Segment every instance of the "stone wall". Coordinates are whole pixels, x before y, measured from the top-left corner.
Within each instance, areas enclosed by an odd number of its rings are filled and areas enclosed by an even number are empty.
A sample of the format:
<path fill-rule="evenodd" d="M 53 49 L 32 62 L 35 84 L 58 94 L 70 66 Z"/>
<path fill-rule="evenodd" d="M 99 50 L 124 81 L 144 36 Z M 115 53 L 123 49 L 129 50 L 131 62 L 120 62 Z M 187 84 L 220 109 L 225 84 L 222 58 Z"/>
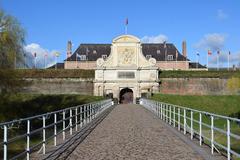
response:
<path fill-rule="evenodd" d="M 160 68 L 162 70 L 188 70 L 189 68 L 189 62 L 187 61 L 157 61 L 156 66 Z"/>
<path fill-rule="evenodd" d="M 213 78 L 161 78 L 160 92 L 164 94 L 168 94 L 193 95 L 223 95 L 236 94 L 240 95 L 240 78 L 231 78 L 227 79 Z"/>
<path fill-rule="evenodd" d="M 42 78 L 40 79 L 27 79 L 25 80 L 29 82 L 29 85 L 22 90 L 23 93 L 27 93 L 44 94 L 78 94 L 89 95 L 93 95 L 93 79 L 89 79 L 71 78 Z"/>
<path fill-rule="evenodd" d="M 240 95 L 240 78 L 227 78 L 223 79 L 219 78 L 161 78 L 160 93 L 166 94 L 197 95 L 222 95 L 235 94 Z M 40 79 L 25 79 L 29 82 L 29 86 L 25 87 L 22 91 L 24 93 L 51 94 L 78 94 L 93 95 L 94 88 L 93 79 L 69 78 L 42 78 Z"/>
<path fill-rule="evenodd" d="M 64 64 L 64 69 L 92 69 L 96 68 L 96 61 L 65 61 Z"/>

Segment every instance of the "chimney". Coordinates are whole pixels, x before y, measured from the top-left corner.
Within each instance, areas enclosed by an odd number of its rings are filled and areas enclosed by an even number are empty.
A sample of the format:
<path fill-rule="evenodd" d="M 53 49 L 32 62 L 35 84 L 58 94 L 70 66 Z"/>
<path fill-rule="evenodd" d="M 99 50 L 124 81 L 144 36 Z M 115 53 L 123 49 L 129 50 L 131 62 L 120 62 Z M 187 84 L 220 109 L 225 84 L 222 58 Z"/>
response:
<path fill-rule="evenodd" d="M 186 42 L 185 39 L 182 43 L 182 53 L 184 57 L 187 57 L 187 50 L 186 46 Z"/>
<path fill-rule="evenodd" d="M 70 41 L 68 41 L 67 46 L 67 58 L 71 57 L 72 53 L 72 42 Z"/>

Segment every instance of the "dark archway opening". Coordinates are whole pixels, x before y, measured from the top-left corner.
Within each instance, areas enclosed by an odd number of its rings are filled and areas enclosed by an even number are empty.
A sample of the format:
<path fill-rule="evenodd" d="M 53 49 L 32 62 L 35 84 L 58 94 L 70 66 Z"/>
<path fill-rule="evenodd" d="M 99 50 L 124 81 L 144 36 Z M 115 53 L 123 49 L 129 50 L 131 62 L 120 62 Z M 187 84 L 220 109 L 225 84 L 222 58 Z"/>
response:
<path fill-rule="evenodd" d="M 126 104 L 133 103 L 133 93 L 132 89 L 128 88 L 125 88 L 121 90 L 119 95 L 120 103 L 122 104 Z"/>

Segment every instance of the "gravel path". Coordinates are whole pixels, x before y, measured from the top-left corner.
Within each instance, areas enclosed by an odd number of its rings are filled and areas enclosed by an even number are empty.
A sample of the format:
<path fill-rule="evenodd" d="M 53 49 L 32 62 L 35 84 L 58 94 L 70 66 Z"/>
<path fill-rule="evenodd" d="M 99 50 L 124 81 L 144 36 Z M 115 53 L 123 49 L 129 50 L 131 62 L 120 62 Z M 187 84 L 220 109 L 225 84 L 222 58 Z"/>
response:
<path fill-rule="evenodd" d="M 162 121 L 155 117 L 149 112 L 142 107 L 138 105 L 130 104 L 124 105 L 118 105 L 92 132 L 73 152 L 68 158 L 69 160 L 80 159 L 85 159 L 98 160 L 102 159 L 106 160 L 123 159 L 137 159 L 135 160 L 144 159 L 179 159 L 203 159 L 200 155 L 173 133 L 164 126 Z"/>

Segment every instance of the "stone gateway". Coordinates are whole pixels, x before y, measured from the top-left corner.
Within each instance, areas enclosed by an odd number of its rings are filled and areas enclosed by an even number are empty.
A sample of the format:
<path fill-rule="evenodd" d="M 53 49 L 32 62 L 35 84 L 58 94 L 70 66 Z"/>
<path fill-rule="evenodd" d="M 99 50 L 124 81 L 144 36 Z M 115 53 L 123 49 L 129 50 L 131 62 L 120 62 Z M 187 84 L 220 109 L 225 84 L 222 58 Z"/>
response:
<path fill-rule="evenodd" d="M 94 95 L 98 96 L 111 95 L 115 98 L 117 98 L 123 103 L 135 102 L 135 99 L 139 97 L 144 94 L 151 93 L 159 92 L 158 69 L 155 65 L 156 65 L 156 59 L 152 58 L 146 59 L 142 52 L 142 46 L 140 40 L 136 37 L 132 35 L 122 35 L 115 38 L 112 42 L 110 55 L 106 58 L 97 58 L 97 66 L 95 71 L 94 90 Z"/>

